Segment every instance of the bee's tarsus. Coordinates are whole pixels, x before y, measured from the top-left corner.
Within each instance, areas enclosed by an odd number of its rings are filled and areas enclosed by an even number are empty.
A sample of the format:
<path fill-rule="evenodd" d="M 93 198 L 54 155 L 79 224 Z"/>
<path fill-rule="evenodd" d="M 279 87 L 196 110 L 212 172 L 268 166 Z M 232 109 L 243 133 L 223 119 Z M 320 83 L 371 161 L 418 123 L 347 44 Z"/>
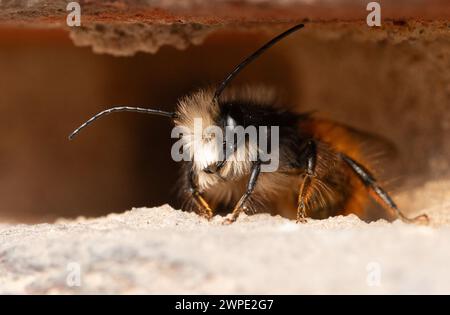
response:
<path fill-rule="evenodd" d="M 304 224 L 308 222 L 309 221 L 305 218 L 298 218 L 296 221 L 297 224 Z"/>
<path fill-rule="evenodd" d="M 222 221 L 222 225 L 229 225 L 235 222 L 237 220 L 232 218 L 226 217 L 228 218 L 226 218 Z"/>
<path fill-rule="evenodd" d="M 430 222 L 429 216 L 426 214 L 421 214 L 417 216 L 410 218 L 404 215 L 402 212 L 398 211 L 398 216 L 402 221 L 406 223 L 421 224 L 428 225 Z"/>

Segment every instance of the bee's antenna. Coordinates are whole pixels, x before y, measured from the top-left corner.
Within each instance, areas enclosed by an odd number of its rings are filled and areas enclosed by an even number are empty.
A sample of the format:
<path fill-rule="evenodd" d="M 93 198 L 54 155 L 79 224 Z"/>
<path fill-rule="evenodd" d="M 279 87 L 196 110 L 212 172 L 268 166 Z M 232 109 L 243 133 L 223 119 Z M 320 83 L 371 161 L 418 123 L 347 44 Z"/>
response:
<path fill-rule="evenodd" d="M 218 101 L 221 94 L 229 82 L 233 80 L 243 68 L 256 59 L 263 53 L 268 49 L 281 40 L 287 36 L 291 34 L 304 27 L 304 24 L 299 24 L 284 32 L 272 39 L 249 56 L 238 65 L 234 69 L 219 85 L 216 90 L 214 96 L 214 101 Z"/>
<path fill-rule="evenodd" d="M 134 112 L 164 116 L 171 118 L 175 118 L 176 114 L 173 112 L 168 112 L 159 110 L 151 109 L 136 107 L 120 106 L 122 107 L 114 107 L 103 111 L 95 115 L 81 125 L 70 134 L 68 138 L 71 140 L 84 128 L 91 124 L 96 120 L 105 115 L 115 112 L 124 112 L 122 111 Z"/>

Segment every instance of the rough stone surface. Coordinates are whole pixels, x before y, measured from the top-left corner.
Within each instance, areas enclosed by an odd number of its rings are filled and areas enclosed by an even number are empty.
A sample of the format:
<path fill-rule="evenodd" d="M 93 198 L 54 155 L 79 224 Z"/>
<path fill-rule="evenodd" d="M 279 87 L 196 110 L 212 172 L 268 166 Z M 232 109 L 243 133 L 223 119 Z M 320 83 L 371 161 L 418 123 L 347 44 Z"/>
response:
<path fill-rule="evenodd" d="M 285 21 L 305 18 L 326 20 L 341 19 L 364 19 L 367 14 L 366 3 L 359 0 L 280 0 L 276 1 L 268 0 L 244 0 L 236 2 L 235 0 L 186 0 L 182 1 L 174 0 L 126 0 L 104 1 L 79 0 L 86 22 L 94 20 L 130 22 L 176 22 L 196 21 L 206 24 L 225 23 L 241 21 L 259 22 L 266 21 Z M 64 25 L 66 13 L 67 0 L 3 0 L 0 3 L 2 10 L 0 14 L 0 21 L 11 22 L 30 21 L 45 24 Z M 446 0 L 416 0 L 412 3 L 408 0 L 398 0 L 394 1 L 380 1 L 384 18 L 409 18 L 420 17 L 425 19 L 448 18 L 450 14 L 450 9 Z"/>
<path fill-rule="evenodd" d="M 324 22 L 349 21 L 364 22 L 364 28 L 359 28 L 360 37 L 366 37 L 370 29 L 365 23 L 367 12 L 365 4 L 357 0 L 324 1 L 318 0 L 285 0 L 281 1 L 255 0 L 246 0 L 238 3 L 228 0 L 204 1 L 195 0 L 181 1 L 168 0 L 150 1 L 129 1 L 125 0 L 111 1 L 78 1 L 81 6 L 82 27 L 67 27 L 66 22 L 67 13 L 66 9 L 67 1 L 29 0 L 2 0 L 0 4 L 0 25 L 13 26 L 19 25 L 33 28 L 46 27 L 55 27 L 69 30 L 76 45 L 91 46 L 95 52 L 108 53 L 115 55 L 132 55 L 139 51 L 154 53 L 163 45 L 170 45 L 183 50 L 190 44 L 200 44 L 208 34 L 221 27 L 248 30 L 265 24 L 282 23 L 315 22 L 321 27 Z M 382 3 L 382 14 L 383 22 L 392 21 L 398 26 L 408 25 L 406 20 L 421 21 L 439 21 L 444 24 L 440 31 L 448 30 L 448 19 L 450 15 L 450 6 L 441 0 L 418 0 L 412 5 L 408 0 L 399 1 Z M 324 33 L 333 38 L 347 35 L 348 27 L 338 27 L 334 24 Z M 402 32 L 407 38 L 418 35 L 411 32 Z M 393 37 L 397 40 L 403 36 L 397 34 Z M 375 32 L 383 38 L 383 32 Z M 388 34 L 392 33 L 388 27 Z"/>
<path fill-rule="evenodd" d="M 138 52 L 155 53 L 164 45 L 172 46 L 181 50 L 185 49 L 192 44 L 197 45 L 202 43 L 206 36 L 213 31 L 216 27 L 197 24 L 170 24 L 166 25 L 154 24 L 131 24 L 127 25 L 119 24 L 96 24 L 73 30 L 70 35 L 75 45 L 80 46 L 92 46 L 94 53 L 106 53 L 117 56 L 130 56 Z"/>
<path fill-rule="evenodd" d="M 157 208 L 139 208 L 119 215 L 113 214 L 97 219 L 80 218 L 73 221 L 60 220 L 55 224 L 23 225 L 0 225 L 0 293 L 191 293 L 248 293 L 254 294 L 289 293 L 450 293 L 449 249 L 450 243 L 450 228 L 441 217 L 430 226 L 408 225 L 398 221 L 392 224 L 382 221 L 366 224 L 354 216 L 339 217 L 298 225 L 289 220 L 264 214 L 241 217 L 234 225 L 224 226 L 222 217 L 215 217 L 211 223 L 194 214 L 174 210 L 168 206 Z M 80 267 L 80 286 L 68 286 L 77 283 L 74 272 Z M 448 214 L 449 206 L 440 210 Z M 435 210 L 429 214 L 435 218 Z"/>
<path fill-rule="evenodd" d="M 138 52 L 156 53 L 165 44 L 181 50 L 185 49 L 191 44 L 197 45 L 202 44 L 206 37 L 214 32 L 237 32 L 250 33 L 265 32 L 273 35 L 275 31 L 281 32 L 292 25 L 284 23 L 268 23 L 256 24 L 240 23 L 236 25 L 225 24 L 219 25 L 213 25 L 193 23 L 149 24 L 92 23 L 79 28 L 72 29 L 70 35 L 75 45 L 82 46 L 91 46 L 96 53 L 106 53 L 118 56 L 131 56 Z M 344 40 L 351 40 L 357 42 L 371 42 L 395 45 L 404 42 L 430 42 L 444 38 L 450 38 L 450 25 L 444 21 L 437 21 L 429 22 L 412 20 L 408 21 L 402 20 L 401 25 L 394 21 L 386 21 L 382 28 L 370 28 L 363 22 L 358 21 L 346 22 L 310 22 L 302 32 L 305 36 L 315 38 L 324 42 Z"/>

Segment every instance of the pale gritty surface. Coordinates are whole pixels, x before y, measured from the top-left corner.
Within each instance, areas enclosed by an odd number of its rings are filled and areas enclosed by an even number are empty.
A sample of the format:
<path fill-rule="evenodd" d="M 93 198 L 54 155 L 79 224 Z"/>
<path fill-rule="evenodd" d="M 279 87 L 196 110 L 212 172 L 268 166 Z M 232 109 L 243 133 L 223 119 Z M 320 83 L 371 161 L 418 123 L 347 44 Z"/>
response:
<path fill-rule="evenodd" d="M 408 225 L 398 221 L 391 224 L 384 221 L 366 224 L 354 216 L 340 217 L 300 224 L 281 218 L 262 214 L 242 217 L 232 226 L 222 226 L 223 217 L 215 217 L 211 223 L 192 213 L 185 213 L 167 206 L 156 208 L 142 208 L 94 219 L 61 220 L 53 224 L 23 225 L 0 224 L 0 293 L 160 293 L 183 294 L 212 293 L 266 294 L 311 293 L 450 293 L 450 229 L 448 225 L 450 206 L 435 207 L 428 210 L 433 220 L 431 226 Z M 69 287 L 67 281 L 74 264 L 80 264 L 81 282 L 79 287 Z"/>

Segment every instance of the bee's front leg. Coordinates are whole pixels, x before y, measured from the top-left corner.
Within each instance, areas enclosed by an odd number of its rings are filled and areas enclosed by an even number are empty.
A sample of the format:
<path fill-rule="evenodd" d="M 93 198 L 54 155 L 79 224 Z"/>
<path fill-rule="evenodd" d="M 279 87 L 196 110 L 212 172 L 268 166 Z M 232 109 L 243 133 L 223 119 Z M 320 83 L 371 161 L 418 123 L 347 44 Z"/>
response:
<path fill-rule="evenodd" d="M 196 176 L 194 171 L 190 169 L 189 174 L 189 188 L 191 195 L 197 206 L 196 211 L 195 211 L 197 214 L 206 218 L 209 220 L 213 217 L 213 211 L 209 205 L 203 197 L 198 188 L 198 186 L 196 182 Z"/>
<path fill-rule="evenodd" d="M 193 191 L 192 192 L 192 196 L 197 204 L 198 208 L 197 214 L 204 217 L 209 220 L 213 217 L 213 211 L 209 205 L 203 197 L 199 191 L 195 190 Z"/>
<path fill-rule="evenodd" d="M 231 217 L 229 217 L 225 219 L 224 224 L 230 224 L 236 221 L 239 215 L 242 211 L 245 204 L 245 203 L 252 193 L 256 185 L 261 169 L 261 163 L 260 161 L 256 161 L 253 165 L 246 191 L 236 204 L 231 214 Z"/>

